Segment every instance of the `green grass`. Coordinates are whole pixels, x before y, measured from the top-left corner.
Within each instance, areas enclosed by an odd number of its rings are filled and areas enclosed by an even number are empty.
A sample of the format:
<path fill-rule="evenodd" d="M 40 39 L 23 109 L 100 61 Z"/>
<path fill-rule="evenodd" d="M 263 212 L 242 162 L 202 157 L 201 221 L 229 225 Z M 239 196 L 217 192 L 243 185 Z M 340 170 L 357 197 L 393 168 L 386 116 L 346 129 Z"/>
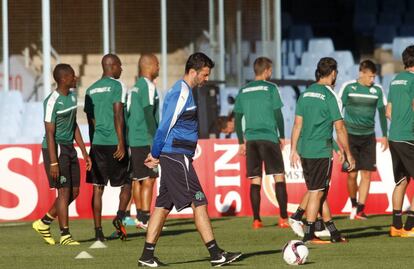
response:
<path fill-rule="evenodd" d="M 108 248 L 102 249 L 88 249 L 93 242 L 94 232 L 92 226 L 92 220 L 71 220 L 71 232 L 76 240 L 82 241 L 80 246 L 52 246 L 46 245 L 38 234 L 31 227 L 31 223 L 20 223 L 16 226 L 6 226 L 0 223 L 0 268 L 115 268 L 136 268 L 136 261 L 142 250 L 145 234 L 133 227 L 128 227 L 129 236 L 128 241 L 112 240 L 106 242 Z M 311 245 L 309 258 L 305 268 L 407 268 L 412 265 L 412 252 L 414 239 L 392 238 L 388 236 L 389 224 L 391 220 L 391 216 L 372 216 L 368 221 L 350 221 L 344 217 L 336 218 L 336 224 L 351 241 L 347 244 Z M 227 217 L 213 220 L 213 225 L 216 237 L 220 247 L 232 251 L 240 251 L 244 253 L 240 261 L 229 266 L 233 268 L 290 268 L 284 262 L 280 254 L 281 249 L 286 242 L 296 238 L 290 229 L 280 229 L 275 226 L 277 218 L 264 218 L 265 228 L 258 230 L 251 230 L 251 218 Z M 172 219 L 167 222 L 168 229 L 163 232 L 156 249 L 156 256 L 173 268 L 210 268 L 207 251 L 194 227 L 192 220 L 188 219 Z M 92 255 L 95 259 L 73 259 L 78 253 L 85 250 Z M 104 220 L 104 235 L 109 235 L 113 230 L 110 220 Z M 51 231 L 57 241 L 59 233 L 55 222 Z"/>

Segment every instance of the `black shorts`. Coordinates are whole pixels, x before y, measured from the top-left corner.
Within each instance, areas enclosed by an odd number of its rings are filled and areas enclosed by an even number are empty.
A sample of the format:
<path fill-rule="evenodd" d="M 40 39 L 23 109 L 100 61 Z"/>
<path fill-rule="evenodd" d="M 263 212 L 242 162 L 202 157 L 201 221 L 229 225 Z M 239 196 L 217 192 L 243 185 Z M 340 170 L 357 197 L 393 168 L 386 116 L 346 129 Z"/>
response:
<path fill-rule="evenodd" d="M 356 163 L 354 171 L 364 170 L 367 171 L 376 171 L 376 139 L 375 134 L 365 135 L 356 135 L 348 134 L 349 144 L 350 150 L 354 158 Z M 347 170 L 343 170 L 343 172 L 348 172 Z"/>
<path fill-rule="evenodd" d="M 303 170 L 304 177 L 308 191 L 320 191 L 324 190 L 329 187 L 332 170 L 332 162 L 333 164 L 332 158 L 317 158 L 313 159 L 307 158 L 301 158 L 301 162 Z"/>
<path fill-rule="evenodd" d="M 144 146 L 140 147 L 130 147 L 130 162 L 132 171 L 131 172 L 131 178 L 134 180 L 142 180 L 150 178 L 157 178 L 158 176 L 158 172 L 156 168 L 155 169 L 151 169 L 147 167 L 144 163 L 145 160 L 150 152 L 150 146 Z"/>
<path fill-rule="evenodd" d="M 410 177 L 414 177 L 414 141 L 389 141 L 389 145 L 392 159 L 393 166 L 394 178 L 396 185 L 398 185 L 405 179 L 410 180 Z"/>
<path fill-rule="evenodd" d="M 129 158 L 127 152 L 122 160 L 120 161 L 114 158 L 113 155 L 117 149 L 117 145 L 91 145 L 90 155 L 92 162 L 92 170 L 87 172 L 86 181 L 88 183 L 101 186 L 106 186 L 109 180 L 112 187 L 122 186 L 126 184 L 130 184 L 130 179 L 128 171 L 129 167 Z"/>
<path fill-rule="evenodd" d="M 49 153 L 47 148 L 42 148 L 43 160 L 45 169 L 48 179 L 50 188 L 55 188 L 57 189 L 65 187 L 71 188 L 80 186 L 80 170 L 79 163 L 76 150 L 72 144 L 64 145 L 66 144 L 58 144 L 57 147 L 58 153 L 59 173 L 59 177 L 55 182 L 50 175 L 50 165 L 51 163 Z"/>
<path fill-rule="evenodd" d="M 284 174 L 284 165 L 282 153 L 279 144 L 270 141 L 262 140 L 255 140 L 251 141 L 247 141 L 246 145 L 247 165 L 247 175 L 249 178 L 262 177 L 262 168 L 264 163 L 265 167 L 265 171 L 267 175 Z"/>
<path fill-rule="evenodd" d="M 162 153 L 160 156 L 160 164 L 161 168 L 159 193 L 156 200 L 155 206 L 171 210 L 175 206 L 176 210 L 179 211 L 191 206 L 192 202 L 196 206 L 205 205 L 208 203 L 192 164 L 192 159 L 182 154 L 172 154 Z"/>

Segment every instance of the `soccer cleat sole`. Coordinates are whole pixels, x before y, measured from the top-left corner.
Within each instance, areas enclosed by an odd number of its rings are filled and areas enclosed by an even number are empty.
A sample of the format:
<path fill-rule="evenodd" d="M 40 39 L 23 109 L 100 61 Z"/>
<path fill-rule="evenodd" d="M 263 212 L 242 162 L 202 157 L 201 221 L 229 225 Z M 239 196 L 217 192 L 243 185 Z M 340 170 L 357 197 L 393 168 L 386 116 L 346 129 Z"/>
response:
<path fill-rule="evenodd" d="M 46 243 L 50 245 L 55 245 L 56 243 L 54 239 L 52 237 L 50 231 L 50 226 L 47 228 L 41 228 L 39 222 L 41 221 L 39 220 L 36 221 L 32 223 L 32 227 L 36 232 L 40 234 Z"/>

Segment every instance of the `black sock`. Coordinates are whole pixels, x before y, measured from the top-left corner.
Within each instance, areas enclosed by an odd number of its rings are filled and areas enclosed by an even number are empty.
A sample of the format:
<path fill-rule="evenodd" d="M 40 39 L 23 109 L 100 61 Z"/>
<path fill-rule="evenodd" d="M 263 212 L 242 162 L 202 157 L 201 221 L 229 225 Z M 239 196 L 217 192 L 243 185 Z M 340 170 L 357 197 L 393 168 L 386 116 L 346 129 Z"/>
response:
<path fill-rule="evenodd" d="M 64 236 L 70 234 L 69 229 L 68 227 L 63 227 L 65 228 L 60 228 L 60 232 L 61 236 Z"/>
<path fill-rule="evenodd" d="M 130 211 L 131 210 L 127 210 L 125 213 L 126 218 L 127 217 L 130 217 L 131 216 Z"/>
<path fill-rule="evenodd" d="M 253 184 L 251 184 L 250 189 L 250 197 L 252 209 L 253 210 L 254 220 L 260 220 L 260 203 L 261 199 L 260 194 L 261 185 Z"/>
<path fill-rule="evenodd" d="M 320 218 L 318 218 L 315 223 L 315 231 L 323 231 L 325 228 L 323 220 Z"/>
<path fill-rule="evenodd" d="M 402 211 L 400 210 L 393 210 L 393 215 L 392 226 L 393 226 L 397 229 L 401 229 L 402 227 Z"/>
<path fill-rule="evenodd" d="M 358 203 L 357 208 L 357 213 L 363 212 L 365 207 L 365 205 L 360 203 Z"/>
<path fill-rule="evenodd" d="M 156 244 L 152 244 L 147 242 L 145 242 L 144 247 L 140 260 L 146 261 L 152 259 L 154 257 L 154 253 Z"/>
<path fill-rule="evenodd" d="M 314 222 L 307 222 L 304 228 L 304 237 L 302 241 L 306 242 L 314 238 L 315 224 Z"/>
<path fill-rule="evenodd" d="M 407 213 L 407 217 L 406 222 L 404 226 L 405 230 L 409 231 L 410 230 L 414 227 L 414 211 L 408 211 Z"/>
<path fill-rule="evenodd" d="M 141 220 L 143 224 L 146 224 L 148 221 L 150 217 L 150 211 L 141 211 Z"/>
<path fill-rule="evenodd" d="M 357 207 L 358 203 L 357 204 L 357 199 L 355 198 L 350 198 L 352 205 L 352 207 Z"/>
<path fill-rule="evenodd" d="M 117 217 L 116 215 L 117 218 L 122 220 L 123 219 L 125 218 L 126 212 L 122 210 L 118 210 L 117 213 Z"/>
<path fill-rule="evenodd" d="M 219 255 L 222 251 L 219 247 L 215 240 L 213 239 L 205 244 L 208 250 L 211 257 L 215 257 L 219 256 Z"/>
<path fill-rule="evenodd" d="M 49 225 L 53 222 L 54 218 L 47 213 L 46 213 L 41 220 L 44 224 Z"/>
<path fill-rule="evenodd" d="M 142 211 L 141 210 L 137 208 L 136 211 L 137 213 L 136 218 L 140 221 L 142 221 Z"/>
<path fill-rule="evenodd" d="M 332 238 L 334 238 L 340 236 L 340 233 L 336 227 L 333 221 L 331 220 L 326 222 L 325 221 L 325 225 L 328 230 L 330 233 Z"/>
<path fill-rule="evenodd" d="M 276 198 L 278 202 L 280 211 L 280 217 L 285 219 L 286 218 L 288 217 L 287 208 L 287 203 L 288 197 L 286 189 L 286 183 L 284 182 L 276 182 L 275 187 Z"/>
<path fill-rule="evenodd" d="M 300 207 L 298 207 L 295 213 L 291 215 L 291 218 L 297 220 L 297 221 L 301 221 L 305 212 L 305 210 Z"/>

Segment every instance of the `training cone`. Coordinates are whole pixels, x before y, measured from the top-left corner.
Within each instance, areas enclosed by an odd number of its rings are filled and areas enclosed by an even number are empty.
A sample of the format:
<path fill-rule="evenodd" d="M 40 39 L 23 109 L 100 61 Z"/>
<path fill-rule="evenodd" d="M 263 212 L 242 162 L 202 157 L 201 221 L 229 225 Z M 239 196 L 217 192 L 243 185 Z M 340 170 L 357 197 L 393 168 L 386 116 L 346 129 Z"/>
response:
<path fill-rule="evenodd" d="M 98 240 L 94 242 L 89 248 L 93 249 L 106 248 L 108 247 L 102 242 Z"/>
<path fill-rule="evenodd" d="M 75 258 L 76 259 L 89 259 L 94 257 L 88 253 L 89 252 L 83 251 L 79 253 Z"/>

